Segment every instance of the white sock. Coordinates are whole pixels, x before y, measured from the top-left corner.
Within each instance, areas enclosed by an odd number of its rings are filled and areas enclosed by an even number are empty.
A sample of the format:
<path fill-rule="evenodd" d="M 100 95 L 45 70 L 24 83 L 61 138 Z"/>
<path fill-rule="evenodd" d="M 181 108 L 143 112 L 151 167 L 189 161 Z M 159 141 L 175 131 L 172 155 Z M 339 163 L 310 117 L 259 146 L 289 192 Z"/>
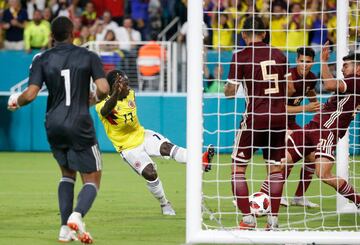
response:
<path fill-rule="evenodd" d="M 170 153 L 170 157 L 174 159 L 176 161 L 182 163 L 186 163 L 187 159 L 187 150 L 181 147 L 174 145 L 171 150 Z"/>
<path fill-rule="evenodd" d="M 156 180 L 152 181 L 147 181 L 147 186 L 148 190 L 152 193 L 155 198 L 159 200 L 160 204 L 163 205 L 168 203 L 168 201 L 165 195 L 164 188 L 163 190 L 162 182 L 161 182 L 158 177 Z"/>

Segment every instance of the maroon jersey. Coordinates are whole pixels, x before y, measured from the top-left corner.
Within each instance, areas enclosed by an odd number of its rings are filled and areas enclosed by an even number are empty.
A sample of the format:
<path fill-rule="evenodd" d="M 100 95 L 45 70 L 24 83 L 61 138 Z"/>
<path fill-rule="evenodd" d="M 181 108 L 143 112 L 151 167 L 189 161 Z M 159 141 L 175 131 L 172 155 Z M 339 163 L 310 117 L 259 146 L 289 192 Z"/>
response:
<path fill-rule="evenodd" d="M 295 89 L 295 93 L 288 100 L 288 105 L 293 106 L 299 106 L 308 92 L 316 87 L 317 78 L 314 73 L 310 71 L 305 78 L 304 78 L 298 74 L 297 69 L 298 68 L 294 67 L 289 70 L 291 74 L 293 83 Z M 288 118 L 288 123 L 294 123 L 295 121 L 296 116 L 294 115 L 289 115 Z"/>
<path fill-rule="evenodd" d="M 321 112 L 315 115 L 312 121 L 313 121 L 321 125 L 321 129 L 332 129 L 336 128 L 338 133 L 337 137 L 341 139 L 344 135 L 357 110 L 360 105 L 360 77 L 354 77 L 354 74 L 343 79 L 345 86 L 345 92 L 332 95 L 324 105 Z"/>
<path fill-rule="evenodd" d="M 287 73 L 287 59 L 281 51 L 262 42 L 256 42 L 233 55 L 228 78 L 231 82 L 243 83 L 243 85 L 247 103 L 247 107 L 244 116 L 244 121 L 248 127 L 256 129 L 286 128 L 286 111 L 285 104 L 286 82 L 285 77 Z"/>

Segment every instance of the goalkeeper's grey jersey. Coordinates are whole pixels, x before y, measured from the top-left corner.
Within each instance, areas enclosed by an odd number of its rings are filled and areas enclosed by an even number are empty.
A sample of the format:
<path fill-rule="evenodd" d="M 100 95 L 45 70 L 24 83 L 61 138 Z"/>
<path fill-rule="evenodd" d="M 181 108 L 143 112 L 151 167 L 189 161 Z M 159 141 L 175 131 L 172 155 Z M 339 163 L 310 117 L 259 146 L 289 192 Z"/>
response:
<path fill-rule="evenodd" d="M 83 149 L 96 144 L 95 132 L 92 120 L 89 113 L 89 94 L 90 78 L 97 79 L 105 77 L 102 65 L 98 56 L 94 53 L 84 48 L 78 47 L 71 44 L 60 43 L 53 48 L 35 57 L 30 68 L 29 83 L 40 87 L 45 83 L 48 89 L 49 95 L 47 102 L 46 119 L 46 129 L 49 142 L 52 147 L 59 148 L 66 148 L 71 147 L 77 149 Z"/>

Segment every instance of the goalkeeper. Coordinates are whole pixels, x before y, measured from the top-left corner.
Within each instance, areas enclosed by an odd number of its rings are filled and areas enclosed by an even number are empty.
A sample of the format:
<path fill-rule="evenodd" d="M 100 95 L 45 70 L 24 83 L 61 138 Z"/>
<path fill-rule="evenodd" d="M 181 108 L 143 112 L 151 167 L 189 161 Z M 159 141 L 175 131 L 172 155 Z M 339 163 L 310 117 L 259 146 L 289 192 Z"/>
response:
<path fill-rule="evenodd" d="M 172 157 L 175 161 L 185 163 L 187 158 L 187 153 L 186 149 L 173 144 L 166 138 L 159 133 L 149 130 L 144 129 L 141 125 L 137 116 L 137 110 L 135 102 L 135 93 L 128 85 L 129 81 L 127 75 L 122 71 L 114 70 L 108 73 L 107 78 L 111 88 L 110 94 L 107 98 L 96 105 L 96 110 L 108 137 L 123 159 L 140 175 L 144 177 L 147 183 L 147 187 L 154 197 L 159 200 L 163 215 L 174 215 L 176 214 L 166 196 L 161 182 L 158 176 L 155 165 L 150 156 L 155 156 Z M 214 154 L 214 148 L 210 145 L 207 150 L 203 155 L 203 167 L 205 171 L 209 171 L 211 167 L 210 163 Z"/>

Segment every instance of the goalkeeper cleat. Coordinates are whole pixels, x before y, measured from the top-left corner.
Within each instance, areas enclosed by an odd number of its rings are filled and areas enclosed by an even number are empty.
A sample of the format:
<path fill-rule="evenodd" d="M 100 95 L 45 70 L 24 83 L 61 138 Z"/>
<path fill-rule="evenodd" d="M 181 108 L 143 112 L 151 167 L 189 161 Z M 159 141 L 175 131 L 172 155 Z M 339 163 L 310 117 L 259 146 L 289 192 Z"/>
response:
<path fill-rule="evenodd" d="M 291 201 L 291 205 L 298 206 L 303 206 L 311 208 L 318 208 L 319 206 L 319 205 L 308 200 L 306 197 L 302 196 L 298 197 L 299 196 L 295 196 L 293 200 Z"/>
<path fill-rule="evenodd" d="M 76 236 L 76 232 L 72 230 L 67 226 L 66 225 L 62 225 L 60 229 L 58 241 L 64 243 L 75 241 L 77 241 L 78 240 Z"/>
<path fill-rule="evenodd" d="M 91 233 L 86 232 L 85 225 L 82 220 L 82 218 L 81 214 L 77 212 L 73 212 L 70 216 L 67 222 L 67 226 L 72 230 L 78 233 L 78 238 L 82 243 L 89 244 L 93 243 L 93 240 L 90 234 Z"/>
<path fill-rule="evenodd" d="M 289 206 L 289 202 L 288 201 L 285 197 L 281 197 L 280 205 L 283 206 L 288 207 Z"/>
<path fill-rule="evenodd" d="M 206 172 L 207 172 L 211 170 L 211 163 L 213 158 L 215 154 L 215 149 L 213 145 L 211 144 L 209 145 L 208 145 L 206 153 L 205 151 L 202 157 L 203 166 L 203 170 Z"/>
<path fill-rule="evenodd" d="M 162 214 L 165 215 L 169 216 L 173 216 L 177 214 L 176 213 L 172 207 L 171 203 L 169 201 L 167 204 L 161 205 Z"/>

